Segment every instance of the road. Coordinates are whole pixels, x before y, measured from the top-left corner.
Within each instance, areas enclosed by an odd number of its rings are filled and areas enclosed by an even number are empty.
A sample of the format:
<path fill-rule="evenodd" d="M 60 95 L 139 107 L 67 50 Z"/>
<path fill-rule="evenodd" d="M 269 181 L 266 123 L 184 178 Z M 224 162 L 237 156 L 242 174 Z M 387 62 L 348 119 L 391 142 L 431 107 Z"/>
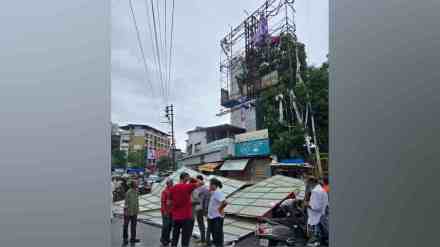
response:
<path fill-rule="evenodd" d="M 138 223 L 137 230 L 137 236 L 141 241 L 141 242 L 131 246 L 140 247 L 160 247 L 160 241 L 159 243 L 160 235 L 160 228 L 146 224 L 142 223 Z M 112 229 L 112 247 L 122 247 L 122 219 L 115 218 L 112 224 L 111 231 Z M 237 243 L 235 247 L 259 247 L 258 243 L 254 237 L 249 237 Z M 197 247 L 197 245 L 193 243 L 193 240 L 190 247 Z"/>

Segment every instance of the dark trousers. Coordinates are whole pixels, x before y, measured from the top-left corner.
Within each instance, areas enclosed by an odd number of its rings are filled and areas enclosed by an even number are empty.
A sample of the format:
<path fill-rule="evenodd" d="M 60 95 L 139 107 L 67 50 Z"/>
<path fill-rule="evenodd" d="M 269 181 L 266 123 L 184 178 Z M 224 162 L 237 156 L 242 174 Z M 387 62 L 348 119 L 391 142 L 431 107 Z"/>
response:
<path fill-rule="evenodd" d="M 210 246 L 212 241 L 211 240 L 211 232 L 210 228 L 209 219 L 208 221 L 206 233 L 206 237 L 205 235 L 206 239 L 206 242 L 208 246 Z"/>
<path fill-rule="evenodd" d="M 223 226 L 224 219 L 222 217 L 218 217 L 213 219 L 208 219 L 208 228 L 212 235 L 212 244 L 216 247 L 223 247 L 224 243 L 224 239 Z"/>
<path fill-rule="evenodd" d="M 203 210 L 199 210 L 197 211 L 196 212 L 196 218 L 198 226 L 200 233 L 200 240 L 203 242 L 207 241 L 206 240 L 205 223 L 204 218 L 204 214 Z"/>
<path fill-rule="evenodd" d="M 168 215 L 162 215 L 162 222 L 161 237 L 160 242 L 164 245 L 168 245 L 170 242 L 170 236 L 172 228 L 172 220 L 170 216 Z"/>
<path fill-rule="evenodd" d="M 128 216 L 124 217 L 123 234 L 123 238 L 124 240 L 128 240 L 128 229 L 130 223 L 130 240 L 135 240 L 136 238 L 136 231 L 137 219 L 137 215 L 132 215 L 134 216 Z"/>
<path fill-rule="evenodd" d="M 174 220 L 173 223 L 173 231 L 172 242 L 171 246 L 176 247 L 178 243 L 180 237 L 180 233 L 182 235 L 181 240 L 181 246 L 184 247 L 189 247 L 189 245 L 192 233 L 193 224 L 193 220 L 191 219 L 188 219 L 184 220 Z"/>

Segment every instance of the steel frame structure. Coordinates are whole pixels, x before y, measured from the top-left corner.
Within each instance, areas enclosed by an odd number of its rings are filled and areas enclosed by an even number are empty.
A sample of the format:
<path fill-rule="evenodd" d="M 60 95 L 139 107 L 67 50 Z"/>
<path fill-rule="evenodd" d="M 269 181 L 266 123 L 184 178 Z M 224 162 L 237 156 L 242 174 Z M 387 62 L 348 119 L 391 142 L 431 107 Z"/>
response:
<path fill-rule="evenodd" d="M 229 108 L 228 112 L 232 111 L 237 105 L 247 101 L 257 98 L 257 88 L 259 88 L 257 74 L 257 66 L 253 52 L 255 51 L 255 45 L 253 38 L 257 31 L 260 17 L 264 15 L 268 22 L 268 30 L 269 34 L 274 36 L 283 33 L 290 33 L 296 40 L 296 27 L 294 19 L 295 10 L 294 7 L 294 0 L 265 0 L 267 1 L 248 16 L 237 26 L 230 31 L 220 42 L 221 51 L 220 60 L 220 76 L 222 96 L 222 107 Z M 248 71 L 248 76 L 245 84 L 246 92 L 244 95 L 231 95 L 231 87 L 233 72 L 236 67 L 241 61 L 245 66 Z M 224 99 L 230 100 L 241 96 L 241 100 L 230 104 L 224 104 Z"/>

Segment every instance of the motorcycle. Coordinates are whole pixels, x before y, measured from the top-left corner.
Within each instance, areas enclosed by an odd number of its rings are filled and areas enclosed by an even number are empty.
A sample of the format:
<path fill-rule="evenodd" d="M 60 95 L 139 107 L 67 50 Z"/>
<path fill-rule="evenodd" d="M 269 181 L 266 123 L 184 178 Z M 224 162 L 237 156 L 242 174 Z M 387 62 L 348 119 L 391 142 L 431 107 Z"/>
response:
<path fill-rule="evenodd" d="M 260 245 L 268 247 L 279 247 L 302 246 L 306 241 L 306 234 L 307 230 L 306 225 L 306 216 L 303 209 L 300 206 L 300 200 L 290 199 L 281 204 L 278 208 L 274 210 L 274 216 L 276 217 L 271 219 L 263 217 L 258 219 L 257 228 L 255 234 L 258 239 L 259 239 Z"/>

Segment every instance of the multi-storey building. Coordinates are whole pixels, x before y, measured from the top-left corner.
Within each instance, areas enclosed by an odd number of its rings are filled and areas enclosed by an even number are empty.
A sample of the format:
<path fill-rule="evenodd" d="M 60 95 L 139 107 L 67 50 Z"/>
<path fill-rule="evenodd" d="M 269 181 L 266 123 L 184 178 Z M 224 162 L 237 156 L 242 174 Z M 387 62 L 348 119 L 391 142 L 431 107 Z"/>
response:
<path fill-rule="evenodd" d="M 155 164 L 155 161 L 162 156 L 167 155 L 170 149 L 170 136 L 164 132 L 147 125 L 137 124 L 128 124 L 120 127 L 120 149 L 128 152 L 145 150 L 147 164 Z"/>
<path fill-rule="evenodd" d="M 112 123 L 111 132 L 111 149 L 112 151 L 121 149 L 120 148 L 120 131 L 118 125 Z"/>
<path fill-rule="evenodd" d="M 193 130 L 187 132 L 188 136 L 187 143 L 187 147 L 186 154 L 191 155 L 197 154 L 205 150 L 207 144 L 220 140 L 228 138 L 233 138 L 237 134 L 245 133 L 245 129 L 237 127 L 233 125 L 228 124 L 219 125 L 208 127 L 197 127 Z"/>

